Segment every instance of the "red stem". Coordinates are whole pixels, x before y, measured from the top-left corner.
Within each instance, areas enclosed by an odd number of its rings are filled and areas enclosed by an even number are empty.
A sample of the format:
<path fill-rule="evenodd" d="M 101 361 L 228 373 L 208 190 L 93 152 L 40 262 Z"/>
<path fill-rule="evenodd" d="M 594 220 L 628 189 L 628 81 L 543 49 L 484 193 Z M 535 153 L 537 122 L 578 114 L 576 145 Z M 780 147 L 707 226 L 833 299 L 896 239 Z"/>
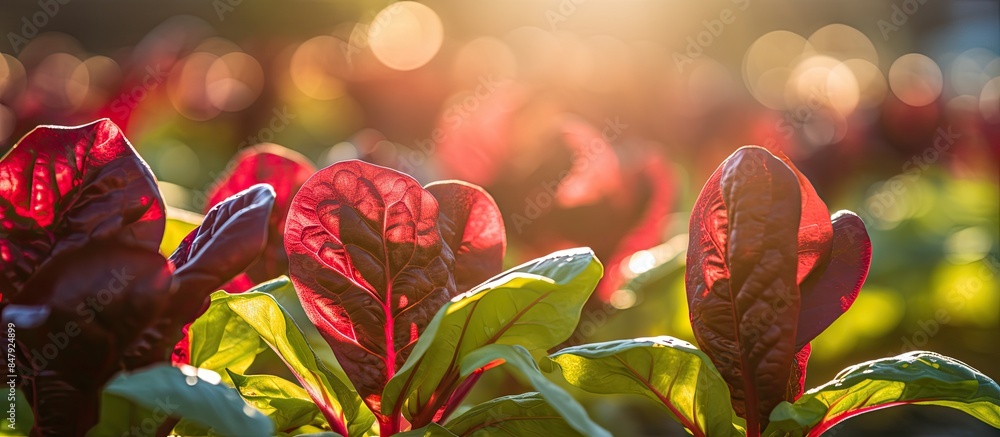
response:
<path fill-rule="evenodd" d="M 350 436 L 346 426 L 346 424 L 338 417 L 330 417 L 327 413 L 327 411 L 323 411 L 324 417 L 325 415 L 330 426 L 332 431 L 346 437 Z"/>
<path fill-rule="evenodd" d="M 900 405 L 904 405 L 922 401 L 923 400 L 914 400 L 910 401 L 896 401 L 883 404 L 868 406 L 855 410 L 842 413 L 841 414 L 822 421 L 809 431 L 807 437 L 818 437 L 834 426 L 847 419 L 858 415 L 882 409 Z"/>
<path fill-rule="evenodd" d="M 379 422 L 379 434 L 383 436 L 390 436 L 400 432 L 400 414 L 393 414 L 389 416 L 379 416 L 378 420 Z"/>
<path fill-rule="evenodd" d="M 447 420 L 454 411 L 462 402 L 485 371 L 485 368 L 476 369 L 469 377 L 462 381 L 446 402 L 446 406 L 441 416 L 437 421 L 443 422 Z"/>

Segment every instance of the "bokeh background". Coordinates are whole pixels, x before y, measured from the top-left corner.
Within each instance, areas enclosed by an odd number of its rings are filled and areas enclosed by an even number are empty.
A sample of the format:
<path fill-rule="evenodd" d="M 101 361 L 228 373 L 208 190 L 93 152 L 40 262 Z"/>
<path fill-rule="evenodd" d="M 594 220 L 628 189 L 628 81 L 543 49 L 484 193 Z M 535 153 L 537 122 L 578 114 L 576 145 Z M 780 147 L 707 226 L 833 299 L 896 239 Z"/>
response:
<path fill-rule="evenodd" d="M 169 206 L 200 212 L 207 190 L 239 148 L 273 142 L 298 151 L 321 166 L 353 157 L 405 171 L 423 182 L 456 177 L 484 186 L 494 195 L 507 220 L 510 265 L 561 247 L 593 246 L 609 271 L 571 343 L 665 334 L 692 340 L 682 280 L 689 210 L 705 179 L 730 152 L 747 143 L 786 153 L 810 179 L 832 210 L 851 209 L 865 219 L 873 238 L 874 256 L 870 277 L 854 307 L 814 342 L 807 385 L 820 385 L 850 363 L 926 348 L 961 359 L 995 379 L 1000 377 L 1000 194 L 997 187 L 1000 144 L 1000 6 L 994 1 L 931 1 L 921 0 L 818 2 L 731 0 L 701 2 L 580 0 L 447 2 L 182 0 L 178 1 L 43 0 L 0 3 L 0 154 L 38 124 L 79 125 L 105 116 L 118 123 L 157 176 Z M 997 435 L 996 431 L 958 413 L 934 407 L 906 407 L 867 414 L 831 430 L 827 435 Z M 656 407 L 642 399 L 580 396 L 597 420 L 619 435 L 686 435 Z M 476 389 L 483 398 L 515 390 L 509 376 L 498 372 Z"/>

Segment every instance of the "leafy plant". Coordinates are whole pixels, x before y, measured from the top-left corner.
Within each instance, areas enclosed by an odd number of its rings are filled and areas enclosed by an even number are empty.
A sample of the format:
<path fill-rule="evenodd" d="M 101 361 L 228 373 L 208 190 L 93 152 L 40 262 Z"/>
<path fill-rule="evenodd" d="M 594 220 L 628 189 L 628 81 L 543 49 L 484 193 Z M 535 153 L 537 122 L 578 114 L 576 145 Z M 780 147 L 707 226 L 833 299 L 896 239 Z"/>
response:
<path fill-rule="evenodd" d="M 191 326 L 191 364 L 211 370 L 226 370 L 233 385 L 250 402 L 271 417 L 280 432 L 297 433 L 316 428 L 354 437 L 373 432 L 388 436 L 408 429 L 417 434 L 465 432 L 516 423 L 517 429 L 541 431 L 556 422 L 578 434 L 607 435 L 568 394 L 541 374 L 532 354 L 541 354 L 571 336 L 583 307 L 604 271 L 592 252 L 584 248 L 558 252 L 500 273 L 506 239 L 502 219 L 491 197 L 479 187 L 457 181 L 439 182 L 422 187 L 406 174 L 358 161 L 345 161 L 323 169 L 310 178 L 293 199 L 285 235 L 292 282 L 306 314 L 332 349 L 347 381 L 320 360 L 293 320 L 274 298 L 288 292 L 289 280 L 279 278 L 241 294 L 216 293 L 205 315 Z M 452 418 L 461 403 L 485 371 L 505 364 L 522 374 L 538 393 L 486 402 Z M 243 375 L 259 351 L 261 340 L 286 363 L 300 385 L 269 375 Z"/>
<path fill-rule="evenodd" d="M 686 283 L 692 327 L 702 350 L 672 337 L 626 340 L 566 348 L 549 356 L 542 366 L 549 371 L 560 370 L 569 383 L 595 393 L 635 393 L 654 399 L 694 435 L 818 435 L 848 417 L 881 408 L 908 403 L 939 405 L 958 408 L 1000 429 L 1000 389 L 994 381 L 959 361 L 928 352 L 915 352 L 853 366 L 840 374 L 836 380 L 802 394 L 811 341 L 851 306 L 864 282 L 870 261 L 871 245 L 860 217 L 844 210 L 831 217 L 809 182 L 790 162 L 758 147 L 743 147 L 727 159 L 708 180 L 695 204 L 690 226 Z"/>
<path fill-rule="evenodd" d="M 235 293 L 243 292 L 262 282 L 287 274 L 288 262 L 283 243 L 285 223 L 292 197 L 302 185 L 316 170 L 313 164 L 301 154 L 275 144 L 261 144 L 241 150 L 232 160 L 223 175 L 206 193 L 205 213 L 209 212 L 213 206 L 238 193 L 256 185 L 264 183 L 271 186 L 275 190 L 274 204 L 267 222 L 267 243 L 261 256 L 242 272 L 220 288 Z M 189 326 L 184 326 L 182 339 L 175 345 L 172 359 L 174 363 L 188 364 L 190 349 L 188 332 Z"/>
<path fill-rule="evenodd" d="M 201 225 L 190 232 L 169 260 L 157 252 L 164 232 L 164 208 L 154 177 L 113 122 L 105 120 L 72 128 L 41 126 L 25 136 L 0 162 L 0 216 L 0 260 L 3 321 L 16 331 L 15 357 L 22 389 L 35 414 L 32 435 L 83 435 L 97 422 L 102 387 L 117 371 L 135 369 L 166 361 L 183 325 L 195 319 L 206 303 L 207 295 L 247 267 L 262 251 L 266 237 L 266 224 L 274 199 L 274 191 L 267 185 L 254 186 L 214 206 Z"/>

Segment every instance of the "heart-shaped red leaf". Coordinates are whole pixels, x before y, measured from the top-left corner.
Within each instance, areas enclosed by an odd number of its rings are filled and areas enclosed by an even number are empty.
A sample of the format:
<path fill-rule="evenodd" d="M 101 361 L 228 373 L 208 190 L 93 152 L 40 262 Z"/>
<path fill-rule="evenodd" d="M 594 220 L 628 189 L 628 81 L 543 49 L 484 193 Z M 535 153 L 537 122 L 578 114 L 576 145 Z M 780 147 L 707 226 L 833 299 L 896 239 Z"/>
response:
<path fill-rule="evenodd" d="M 833 240 L 828 262 L 818 267 L 800 284 L 801 296 L 801 307 L 796 341 L 797 347 L 805 345 L 831 325 L 838 317 L 848 310 L 856 299 L 869 271 L 872 252 L 871 242 L 862 219 L 850 211 L 839 211 L 832 217 Z"/>
<path fill-rule="evenodd" d="M 155 178 L 116 125 L 104 119 L 89 124 L 75 127 L 40 126 L 24 136 L 0 162 L 0 272 L 0 291 L 5 301 L 17 294 L 23 285 L 46 260 L 64 251 L 82 247 L 92 240 L 111 239 L 155 251 L 163 235 L 165 220 L 163 205 Z"/>
<path fill-rule="evenodd" d="M 454 278 L 458 292 L 465 292 L 501 272 L 506 246 L 506 236 L 502 216 L 492 197 L 480 187 L 460 181 L 442 181 L 429 184 L 425 188 L 437 199 L 439 206 L 439 229 L 443 241 L 451 248 L 455 259 Z"/>
<path fill-rule="evenodd" d="M 730 387 L 734 408 L 747 420 L 748 432 L 757 435 L 773 407 L 787 398 L 789 378 L 797 349 L 794 342 L 799 306 L 799 292 L 796 280 L 799 220 L 801 215 L 801 199 L 798 180 L 794 172 L 781 161 L 762 148 L 745 147 L 738 150 L 720 166 L 705 185 L 695 204 L 690 224 L 690 241 L 687 258 L 686 286 L 693 330 L 703 350 L 711 358 Z"/>
<path fill-rule="evenodd" d="M 419 335 L 440 307 L 456 294 L 452 273 L 454 258 L 450 248 L 442 241 L 438 226 L 438 205 L 433 195 L 408 176 L 390 169 L 352 160 L 340 162 L 321 170 L 311 177 L 293 199 L 285 233 L 285 243 L 290 262 L 290 275 L 306 313 L 328 342 L 355 387 L 373 411 L 380 415 L 381 394 L 386 382 L 405 361 Z"/>
<path fill-rule="evenodd" d="M 242 292 L 257 284 L 287 273 L 288 269 L 288 262 L 283 243 L 283 236 L 287 215 L 292 198 L 302 185 L 317 169 L 304 155 L 276 144 L 262 144 L 241 150 L 233 159 L 224 174 L 208 192 L 205 212 L 218 203 L 256 184 L 265 183 L 271 185 L 275 192 L 274 207 L 269 221 L 267 246 L 262 256 L 249 267 L 245 272 L 222 288 L 230 292 Z"/>

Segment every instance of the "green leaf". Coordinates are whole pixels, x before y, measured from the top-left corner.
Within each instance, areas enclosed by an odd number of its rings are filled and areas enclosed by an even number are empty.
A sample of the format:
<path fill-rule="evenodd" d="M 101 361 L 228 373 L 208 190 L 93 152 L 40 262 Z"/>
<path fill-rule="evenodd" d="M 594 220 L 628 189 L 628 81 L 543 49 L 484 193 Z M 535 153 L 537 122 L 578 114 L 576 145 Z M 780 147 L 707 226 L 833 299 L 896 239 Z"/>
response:
<path fill-rule="evenodd" d="M 336 431 L 339 426 L 345 425 L 350 436 L 360 436 L 370 429 L 375 419 L 371 412 L 362 406 L 360 397 L 322 363 L 310 347 L 296 324 L 270 294 L 256 291 L 239 294 L 228 294 L 224 292 L 217 292 L 212 295 L 211 305 L 226 308 L 249 325 L 260 337 L 285 363 L 330 422 L 330 426 Z M 290 286 L 287 277 L 268 282 L 265 291 L 278 287 Z"/>
<path fill-rule="evenodd" d="M 382 399 L 383 412 L 402 412 L 417 427 L 428 424 L 445 403 L 462 380 L 457 367 L 467 354 L 485 345 L 496 344 L 519 344 L 531 351 L 544 351 L 569 338 L 577 324 L 583 307 L 603 273 L 603 268 L 591 250 L 584 248 L 557 252 L 514 268 L 457 297 L 440 309 L 422 334 L 408 359 L 386 386 Z"/>
<path fill-rule="evenodd" d="M 294 383 L 273 375 L 253 375 L 247 376 L 229 371 L 230 376 L 237 390 L 246 402 L 259 410 L 273 420 L 277 429 L 282 430 L 293 429 L 310 424 L 319 412 L 318 408 L 312 401 L 306 391 Z"/>
<path fill-rule="evenodd" d="M 179 417 L 207 427 L 216 435 L 244 437 L 268 437 L 274 434 L 274 425 L 269 418 L 244 402 L 235 390 L 220 383 L 221 377 L 214 372 L 187 366 L 180 368 L 163 363 L 131 374 L 120 373 L 104 388 L 106 406 L 102 406 L 101 422 L 89 432 L 87 436 L 118 436 L 129 433 L 134 429 L 154 431 L 167 417 Z"/>
<path fill-rule="evenodd" d="M 282 286 L 263 288 L 266 283 L 258 286 L 252 291 L 260 291 L 272 295 L 278 303 L 292 319 L 300 329 L 310 346 L 323 363 L 327 365 L 328 369 L 336 375 L 343 381 L 349 381 L 329 345 L 309 319 L 304 310 L 297 294 L 291 283 L 282 281 Z M 278 279 L 287 278 L 283 276 Z"/>
<path fill-rule="evenodd" d="M 190 325 L 188 333 L 190 348 L 190 365 L 207 369 L 220 373 L 226 383 L 232 384 L 227 369 L 239 374 L 245 372 L 255 360 L 256 356 L 268 347 L 252 327 L 225 305 L 210 305 L 206 312 Z M 259 285 L 253 290 L 261 290 L 281 281 L 277 280 Z M 287 285 L 289 281 L 285 280 L 281 285 Z"/>
<path fill-rule="evenodd" d="M 589 392 L 603 394 L 616 394 L 625 393 L 642 395 L 658 403 L 676 420 L 697 436 L 743 435 L 743 431 L 734 425 L 733 420 L 735 416 L 726 384 L 707 356 L 689 343 L 669 336 L 663 336 L 574 346 L 558 351 L 542 361 L 542 368 L 549 372 L 559 369 L 569 383 Z"/>
<path fill-rule="evenodd" d="M 167 207 L 164 234 L 160 244 L 160 252 L 168 255 L 174 252 L 184 238 L 201 223 L 203 217 L 199 214 L 171 207 Z"/>
<path fill-rule="evenodd" d="M 500 397 L 477 405 L 460 416 L 449 421 L 446 426 L 452 434 L 462 436 L 486 436 L 506 433 L 515 436 L 570 436 L 581 435 L 537 391 L 524 394 Z"/>
<path fill-rule="evenodd" d="M 138 429 L 150 435 L 154 434 L 159 426 L 167 417 L 161 410 L 153 411 L 128 399 L 104 392 L 101 396 L 99 423 L 89 430 L 87 434 L 88 437 L 115 437 L 123 435 L 124 430 Z M 207 428 L 202 425 L 197 425 L 202 428 Z"/>
<path fill-rule="evenodd" d="M 963 411 L 996 428 L 1000 428 L 1000 388 L 995 381 L 973 368 L 955 359 L 932 352 L 916 351 L 892 357 L 879 359 L 851 366 L 840 372 L 834 380 L 808 391 L 793 404 L 786 402 L 780 404 L 771 412 L 771 422 L 763 435 L 769 436 L 817 436 L 845 419 L 881 408 L 906 404 L 945 406 Z"/>
<path fill-rule="evenodd" d="M 542 374 L 528 350 L 518 345 L 487 345 L 471 353 L 461 362 L 461 375 L 466 376 L 483 367 L 494 364 L 499 360 L 518 369 L 554 410 L 558 412 L 572 428 L 584 435 L 591 436 L 604 436 L 611 437 L 610 433 L 591 420 L 584 408 L 565 391 Z"/>

